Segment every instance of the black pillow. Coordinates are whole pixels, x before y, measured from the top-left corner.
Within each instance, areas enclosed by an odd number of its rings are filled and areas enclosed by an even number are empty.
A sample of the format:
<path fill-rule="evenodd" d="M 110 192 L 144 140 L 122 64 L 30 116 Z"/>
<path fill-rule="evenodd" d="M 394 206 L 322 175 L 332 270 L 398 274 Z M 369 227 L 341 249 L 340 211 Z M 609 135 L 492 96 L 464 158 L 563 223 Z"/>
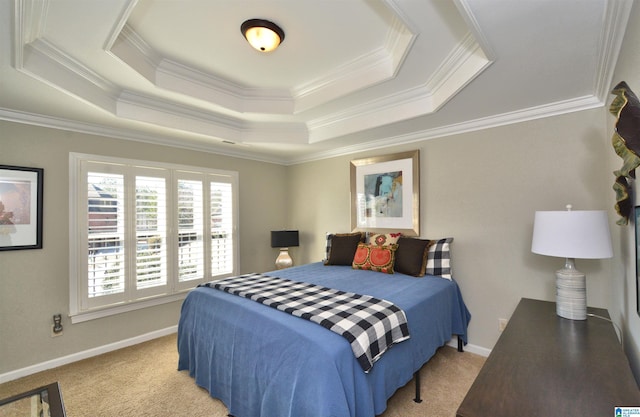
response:
<path fill-rule="evenodd" d="M 424 276 L 426 267 L 428 250 L 432 243 L 432 240 L 403 237 L 398 240 L 398 247 L 396 251 L 396 256 L 394 270 L 397 272 L 417 277 Z"/>
<path fill-rule="evenodd" d="M 336 234 L 331 237 L 331 245 L 328 257 L 324 265 L 347 265 L 351 267 L 358 244 L 362 241 L 362 234 L 358 232 L 359 233 L 345 234 Z"/>

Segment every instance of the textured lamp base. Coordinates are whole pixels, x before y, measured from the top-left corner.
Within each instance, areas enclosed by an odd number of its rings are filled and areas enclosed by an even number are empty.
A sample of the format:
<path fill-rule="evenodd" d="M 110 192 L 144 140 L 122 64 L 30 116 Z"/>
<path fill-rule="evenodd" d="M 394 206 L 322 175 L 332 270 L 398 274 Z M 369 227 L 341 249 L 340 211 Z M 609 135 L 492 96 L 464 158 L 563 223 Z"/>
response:
<path fill-rule="evenodd" d="M 278 256 L 275 263 L 277 269 L 282 269 L 287 268 L 293 266 L 293 261 L 288 252 L 288 248 L 281 248 Z"/>
<path fill-rule="evenodd" d="M 586 283 L 586 275 L 576 269 L 573 259 L 568 258 L 564 268 L 556 271 L 556 305 L 557 315 L 564 318 L 574 320 L 586 320 L 587 316 Z"/>

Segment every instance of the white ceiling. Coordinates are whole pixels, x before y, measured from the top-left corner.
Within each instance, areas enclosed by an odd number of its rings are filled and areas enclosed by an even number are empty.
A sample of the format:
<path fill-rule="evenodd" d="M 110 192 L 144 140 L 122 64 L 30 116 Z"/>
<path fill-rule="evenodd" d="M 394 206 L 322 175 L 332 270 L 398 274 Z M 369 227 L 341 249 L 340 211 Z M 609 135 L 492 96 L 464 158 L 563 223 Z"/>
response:
<path fill-rule="evenodd" d="M 607 103 L 612 74 L 633 0 L 0 0 L 0 119 L 146 142 L 163 144 L 287 164 L 394 145 L 599 106 Z M 275 52 L 261 53 L 248 46 L 239 30 L 243 20 L 260 17 L 278 23 L 285 32 L 285 40 Z"/>

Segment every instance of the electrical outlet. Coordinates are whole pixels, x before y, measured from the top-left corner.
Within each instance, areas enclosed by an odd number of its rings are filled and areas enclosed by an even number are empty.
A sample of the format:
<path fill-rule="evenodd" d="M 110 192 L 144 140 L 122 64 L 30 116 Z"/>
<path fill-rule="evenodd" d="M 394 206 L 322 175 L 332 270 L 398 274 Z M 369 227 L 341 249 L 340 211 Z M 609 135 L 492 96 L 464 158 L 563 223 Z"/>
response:
<path fill-rule="evenodd" d="M 53 322 L 51 334 L 51 337 L 55 337 L 63 335 L 62 314 L 54 314 L 53 317 Z"/>
<path fill-rule="evenodd" d="M 54 331 L 55 325 L 52 325 L 51 328 L 51 335 L 52 339 L 54 337 L 62 336 L 63 335 L 63 331 L 61 330 L 58 332 L 57 333 Z"/>
<path fill-rule="evenodd" d="M 506 327 L 508 322 L 508 319 L 499 318 L 498 321 L 498 327 L 499 331 L 503 331 Z"/>

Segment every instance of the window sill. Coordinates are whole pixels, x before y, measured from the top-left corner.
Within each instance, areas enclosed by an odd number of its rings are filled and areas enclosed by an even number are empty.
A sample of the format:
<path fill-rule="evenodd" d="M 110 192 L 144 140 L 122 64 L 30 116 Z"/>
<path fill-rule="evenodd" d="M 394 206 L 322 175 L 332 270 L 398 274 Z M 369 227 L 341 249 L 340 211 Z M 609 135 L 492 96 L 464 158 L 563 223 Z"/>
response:
<path fill-rule="evenodd" d="M 119 304 L 86 311 L 82 312 L 78 312 L 70 314 L 71 322 L 73 324 L 92 320 L 132 311 L 183 300 L 190 291 L 185 291 L 180 293 L 146 299 L 123 304 Z"/>

